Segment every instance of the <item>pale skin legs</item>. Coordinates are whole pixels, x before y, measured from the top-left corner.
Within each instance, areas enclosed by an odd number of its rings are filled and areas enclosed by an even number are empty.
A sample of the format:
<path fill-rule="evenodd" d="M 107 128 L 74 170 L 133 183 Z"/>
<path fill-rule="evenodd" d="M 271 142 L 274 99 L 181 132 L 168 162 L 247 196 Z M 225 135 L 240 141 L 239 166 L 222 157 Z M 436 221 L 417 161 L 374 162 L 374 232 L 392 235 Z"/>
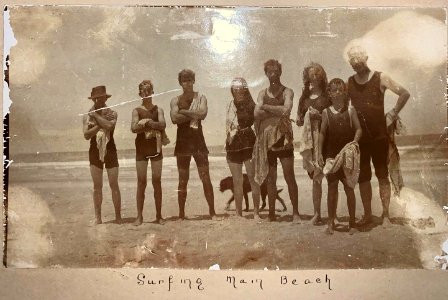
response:
<path fill-rule="evenodd" d="M 229 168 L 231 172 L 234 186 L 234 196 L 235 200 L 236 212 L 237 216 L 242 217 L 242 211 L 243 189 L 243 175 L 242 168 L 243 164 L 228 162 Z M 249 160 L 244 162 L 244 164 L 247 172 L 251 187 L 254 207 L 254 220 L 257 221 L 261 220 L 259 214 L 260 192 L 260 188 L 258 184 L 254 181 L 255 171 L 253 163 Z"/>
<path fill-rule="evenodd" d="M 313 197 L 314 215 L 312 219 L 311 218 L 311 223 L 316 226 L 321 220 L 321 208 L 322 188 L 322 177 L 319 178 L 314 178 L 313 181 L 313 186 L 312 193 Z"/>
<path fill-rule="evenodd" d="M 361 197 L 365 212 L 363 220 L 360 222 L 360 226 L 362 226 L 373 222 L 372 215 L 371 205 L 372 197 L 372 189 L 370 180 L 359 184 L 359 188 Z M 387 226 L 391 225 L 389 214 L 389 209 L 391 194 L 391 188 L 389 180 L 380 178 L 378 179 L 379 185 L 379 192 L 382 203 L 383 211 L 382 217 L 383 219 L 383 226 Z"/>
<path fill-rule="evenodd" d="M 328 184 L 328 193 L 327 197 L 328 213 L 328 226 L 325 232 L 330 235 L 334 233 L 334 223 L 336 218 L 336 214 L 338 199 L 338 187 L 339 179 Z M 349 234 L 351 235 L 357 232 L 355 221 L 356 205 L 356 199 L 354 189 L 350 187 L 343 181 L 344 189 L 347 199 L 347 204 L 349 212 Z"/>
<path fill-rule="evenodd" d="M 203 189 L 205 197 L 209 207 L 209 214 L 212 220 L 220 220 L 216 215 L 214 208 L 214 197 L 213 188 L 210 177 L 209 172 L 209 166 L 204 166 L 198 167 L 198 173 L 203 185 Z M 179 177 L 178 192 L 179 216 L 180 221 L 185 219 L 185 206 L 187 195 L 187 186 L 189 179 L 189 166 L 190 162 L 188 162 L 188 165 L 183 168 L 178 168 Z"/>
<path fill-rule="evenodd" d="M 198 173 L 203 185 L 203 189 L 205 197 L 209 207 L 209 214 L 212 220 L 217 220 L 219 219 L 216 215 L 214 208 L 214 194 L 210 176 L 209 171 L 209 165 L 205 166 L 198 167 Z"/>
<path fill-rule="evenodd" d="M 143 209 L 145 197 L 145 192 L 147 184 L 147 173 L 148 161 L 136 161 L 137 177 L 137 192 L 136 196 L 137 204 L 137 217 L 134 223 L 137 226 L 143 224 Z M 164 221 L 161 215 L 162 199 L 161 181 L 162 167 L 162 159 L 155 161 L 151 161 L 152 183 L 154 191 L 154 197 L 156 209 L 156 218 L 155 222 L 163 225 Z"/>
<path fill-rule="evenodd" d="M 383 220 L 382 225 L 387 227 L 391 225 L 389 213 L 389 209 L 391 194 L 391 186 L 389 181 L 386 177 L 386 179 L 378 179 L 379 183 L 379 192 L 382 204 L 383 209 L 382 218 Z"/>
<path fill-rule="evenodd" d="M 295 179 L 294 168 L 294 157 L 288 157 L 286 158 L 280 158 L 281 165 L 283 170 L 284 178 L 288 186 L 288 190 L 290 198 L 293 208 L 293 224 L 300 224 L 301 222 L 298 209 L 298 189 L 297 184 Z M 275 205 L 277 194 L 277 188 L 276 184 L 277 180 L 277 166 L 269 166 L 269 171 L 267 179 L 267 185 L 269 205 L 269 221 L 275 221 Z"/>
<path fill-rule="evenodd" d="M 102 198 L 103 173 L 103 169 L 97 167 L 91 164 L 90 169 L 92 178 L 94 185 L 93 196 L 95 215 L 95 224 L 102 224 L 101 212 Z M 114 223 L 121 224 L 121 196 L 118 183 L 118 167 L 106 169 L 108 175 L 109 185 L 111 189 L 112 197 L 115 213 L 115 218 Z"/>
<path fill-rule="evenodd" d="M 179 219 L 181 220 L 185 219 L 185 204 L 187 196 L 187 186 L 189 179 L 189 168 L 178 168 L 179 177 L 178 190 L 178 194 L 179 214 Z"/>

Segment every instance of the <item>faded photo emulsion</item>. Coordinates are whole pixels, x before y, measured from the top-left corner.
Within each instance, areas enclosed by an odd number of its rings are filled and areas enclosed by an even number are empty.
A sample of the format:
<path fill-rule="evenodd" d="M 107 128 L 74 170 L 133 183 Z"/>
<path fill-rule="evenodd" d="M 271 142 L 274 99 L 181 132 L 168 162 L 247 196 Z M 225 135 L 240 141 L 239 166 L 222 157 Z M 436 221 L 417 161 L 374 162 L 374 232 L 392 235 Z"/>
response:
<path fill-rule="evenodd" d="M 146 268 L 259 270 L 336 269 L 441 269 L 448 264 L 447 181 L 446 107 L 447 71 L 446 64 L 447 42 L 446 9 L 436 8 L 350 8 L 172 7 L 92 6 L 9 6 L 5 12 L 12 33 L 4 38 L 16 41 L 9 54 L 8 83 L 10 100 L 7 143 L 7 197 L 6 266 L 15 268 L 142 267 Z"/>

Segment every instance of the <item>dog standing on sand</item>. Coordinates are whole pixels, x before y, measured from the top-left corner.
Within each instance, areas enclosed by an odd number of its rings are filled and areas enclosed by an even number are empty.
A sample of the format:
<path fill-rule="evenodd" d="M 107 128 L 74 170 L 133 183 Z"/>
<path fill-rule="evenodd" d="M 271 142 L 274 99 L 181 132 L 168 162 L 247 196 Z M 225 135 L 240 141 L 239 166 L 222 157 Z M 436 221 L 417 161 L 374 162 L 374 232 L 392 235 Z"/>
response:
<path fill-rule="evenodd" d="M 234 191 L 233 185 L 233 181 L 232 176 L 228 176 L 220 181 L 220 192 L 223 192 L 227 190 L 232 190 L 232 197 L 228 200 L 226 205 L 225 210 L 229 209 L 230 205 L 234 200 L 233 189 Z M 243 174 L 243 193 L 245 201 L 245 211 L 247 212 L 249 209 L 248 193 L 251 192 L 251 187 L 248 176 L 247 174 Z M 259 210 L 262 210 L 266 207 L 267 187 L 266 183 L 264 183 L 260 186 L 260 190 L 262 201 L 262 205 Z M 287 210 L 284 200 L 279 196 L 280 192 L 284 189 L 277 189 L 277 200 L 279 200 L 283 207 L 283 211 Z"/>

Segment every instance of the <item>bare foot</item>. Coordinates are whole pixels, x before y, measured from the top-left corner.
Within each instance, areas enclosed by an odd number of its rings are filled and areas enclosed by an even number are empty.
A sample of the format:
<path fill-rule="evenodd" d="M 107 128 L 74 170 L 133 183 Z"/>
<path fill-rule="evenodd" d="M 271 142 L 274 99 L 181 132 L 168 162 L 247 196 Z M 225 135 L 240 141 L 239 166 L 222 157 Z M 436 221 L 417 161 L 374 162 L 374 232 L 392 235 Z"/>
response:
<path fill-rule="evenodd" d="M 389 217 L 383 217 L 382 226 L 386 228 L 392 226 L 392 224 Z"/>
<path fill-rule="evenodd" d="M 143 218 L 141 217 L 137 217 L 134 222 L 133 225 L 134 226 L 138 226 L 142 224 L 143 222 Z"/>
<path fill-rule="evenodd" d="M 164 218 L 160 218 L 156 219 L 154 223 L 156 224 L 163 225 L 167 222 L 166 221 Z"/>
<path fill-rule="evenodd" d="M 358 230 L 356 228 L 352 227 L 350 227 L 349 230 L 349 235 L 352 235 L 358 232 Z"/>
<path fill-rule="evenodd" d="M 310 221 L 312 225 L 316 225 L 321 222 L 321 218 L 320 215 L 316 214 L 315 214 L 311 220 L 312 221 Z"/>
<path fill-rule="evenodd" d="M 121 218 L 117 218 L 111 223 L 116 224 L 122 224 L 123 222 Z"/>
<path fill-rule="evenodd" d="M 257 223 L 261 223 L 263 219 L 257 214 L 254 214 L 254 221 Z"/>
<path fill-rule="evenodd" d="M 243 222 L 247 220 L 246 218 L 245 218 L 241 215 L 236 214 L 232 214 L 231 216 L 230 214 L 229 220 L 232 222 Z"/>
<path fill-rule="evenodd" d="M 285 212 L 287 211 L 287 207 L 285 205 L 282 211 Z"/>
<path fill-rule="evenodd" d="M 260 216 L 260 222 L 263 223 L 268 223 L 277 221 L 277 217 L 272 217 L 268 216 L 265 218 L 261 218 Z"/>
<path fill-rule="evenodd" d="M 276 216 L 268 216 L 265 218 L 261 218 L 261 222 L 265 223 L 272 222 L 276 222 L 277 219 Z"/>
<path fill-rule="evenodd" d="M 372 216 L 363 216 L 363 217 L 360 222 L 358 222 L 357 226 L 360 227 L 362 227 L 373 223 L 373 220 Z"/>
<path fill-rule="evenodd" d="M 101 217 L 96 217 L 95 220 L 95 224 L 97 225 L 102 224 L 102 220 Z"/>
<path fill-rule="evenodd" d="M 293 217 L 292 223 L 295 224 L 301 224 L 301 219 L 299 215 L 298 214 L 294 214 Z"/>
<path fill-rule="evenodd" d="M 334 230 L 333 226 L 330 226 L 330 225 L 326 228 L 325 233 L 325 234 L 329 235 L 333 235 L 334 234 Z"/>
<path fill-rule="evenodd" d="M 226 205 L 224 209 L 225 211 L 229 211 L 230 209 L 230 205 Z"/>
<path fill-rule="evenodd" d="M 218 215 L 213 215 L 212 217 L 211 215 L 211 220 L 217 221 L 221 221 L 223 219 L 217 216 Z M 244 218 L 242 216 L 239 217 Z"/>

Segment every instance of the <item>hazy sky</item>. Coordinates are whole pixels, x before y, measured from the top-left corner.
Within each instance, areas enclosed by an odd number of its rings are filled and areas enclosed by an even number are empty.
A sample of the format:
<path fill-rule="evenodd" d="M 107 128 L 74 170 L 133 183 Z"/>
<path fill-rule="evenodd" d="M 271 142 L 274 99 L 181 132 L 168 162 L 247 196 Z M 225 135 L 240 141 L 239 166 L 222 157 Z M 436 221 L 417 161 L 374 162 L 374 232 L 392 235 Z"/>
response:
<path fill-rule="evenodd" d="M 209 114 L 203 123 L 206 142 L 210 145 L 223 145 L 225 136 L 225 106 L 231 98 L 229 87 L 231 80 L 238 75 L 247 79 L 254 99 L 267 82 L 263 70 L 263 62 L 270 58 L 279 59 L 283 65 L 282 82 L 295 91 L 293 114 L 294 120 L 302 87 L 302 70 L 309 61 L 319 62 L 325 67 L 329 79 L 336 77 L 346 79 L 354 72 L 344 58 L 345 49 L 354 40 L 365 45 L 369 52 L 369 62 L 372 68 L 386 72 L 411 91 L 411 99 L 401 115 L 409 134 L 440 133 L 445 125 L 447 113 L 445 104 L 447 32 L 444 9 L 338 9 L 322 10 L 285 8 L 269 9 L 209 9 L 203 8 L 85 7 L 17 7 L 10 10 L 11 24 L 18 43 L 11 51 L 10 79 L 12 104 L 10 121 L 11 153 L 88 150 L 88 143 L 82 136 L 82 118 L 77 115 L 87 111 L 93 103 L 87 99 L 93 86 L 105 85 L 112 96 L 108 101 L 109 105 L 138 98 L 138 84 L 145 78 L 153 81 L 156 93 L 178 88 L 177 75 L 182 68 L 192 68 L 196 73 L 196 89 L 207 96 L 209 103 Z M 116 108 L 118 116 L 115 138 L 118 149 L 134 148 L 135 135 L 130 132 L 131 111 L 139 101 Z M 169 102 L 175 93 L 154 98 L 154 102 L 164 109 L 167 121 L 167 132 L 174 146 L 176 127 L 169 121 Z M 392 107 L 397 99 L 388 91 L 386 109 Z"/>

